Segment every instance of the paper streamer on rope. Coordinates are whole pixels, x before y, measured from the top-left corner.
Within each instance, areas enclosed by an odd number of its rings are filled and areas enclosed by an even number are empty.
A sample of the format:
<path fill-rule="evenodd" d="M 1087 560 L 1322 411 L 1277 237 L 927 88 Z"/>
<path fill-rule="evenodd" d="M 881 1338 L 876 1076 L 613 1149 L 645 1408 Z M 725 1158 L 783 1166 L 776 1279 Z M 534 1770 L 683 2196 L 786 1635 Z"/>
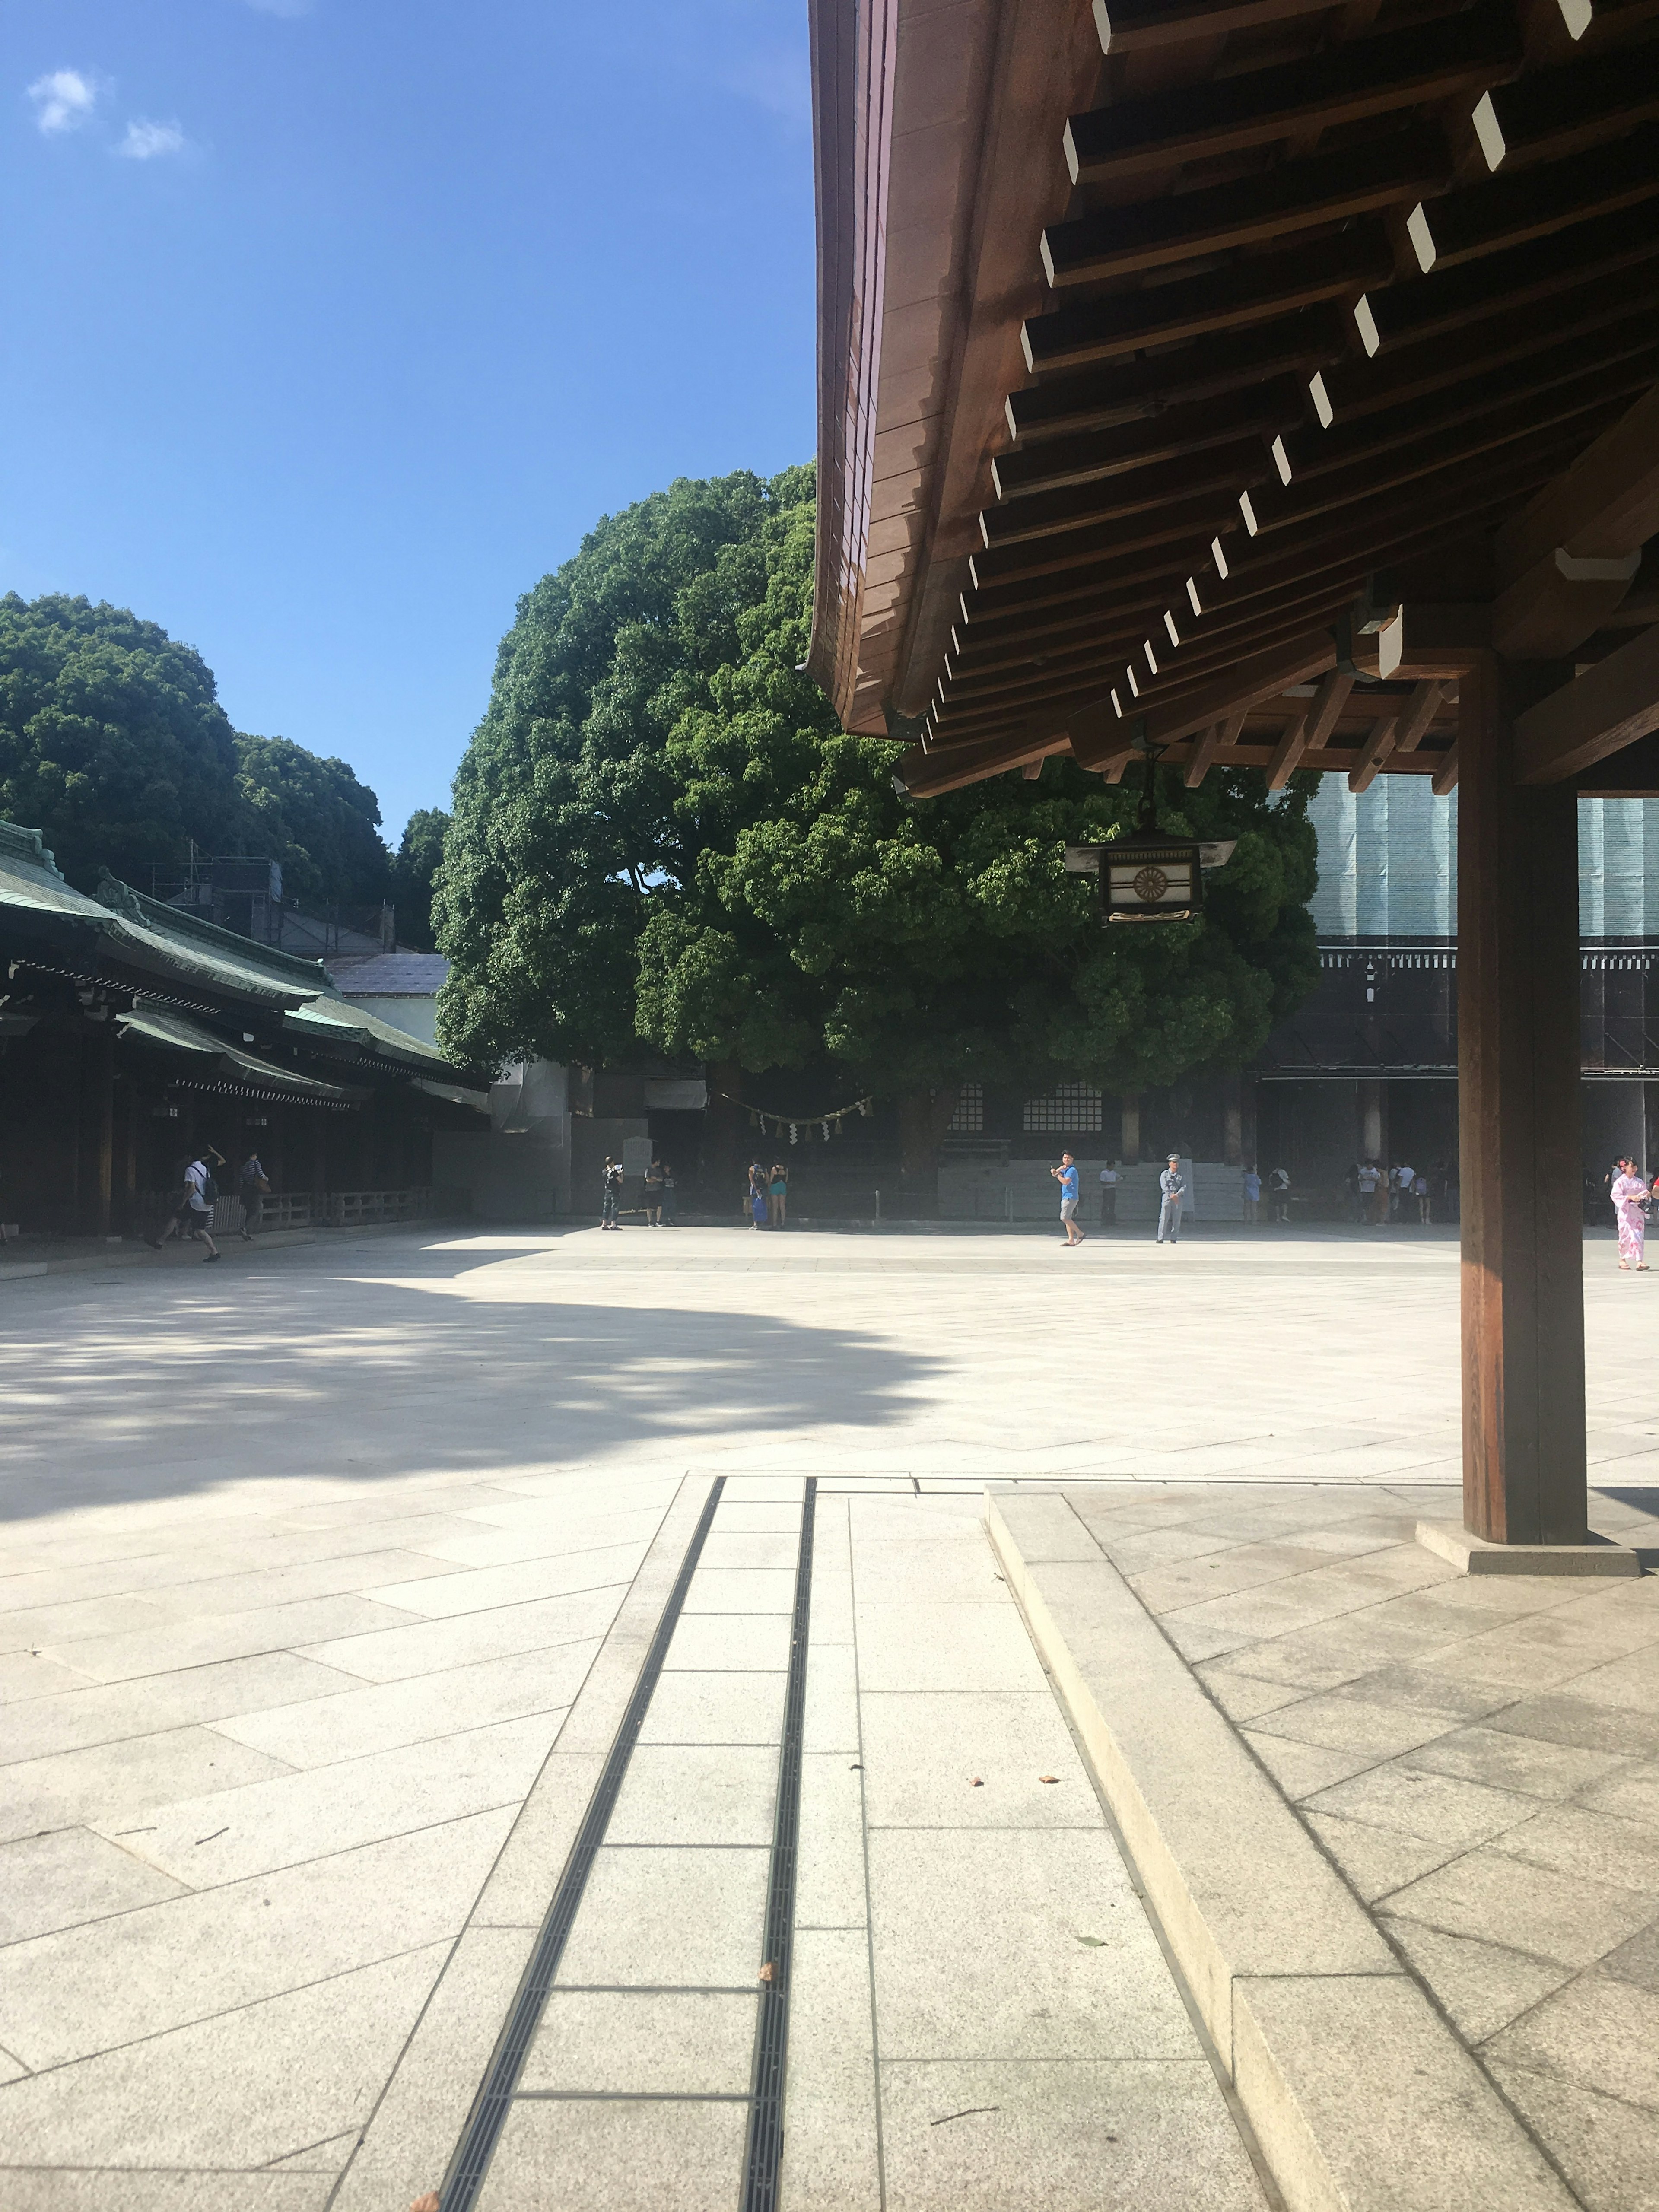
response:
<path fill-rule="evenodd" d="M 825 1143 L 841 1133 L 842 1122 L 854 1115 L 867 1119 L 874 1110 L 872 1096 L 852 1102 L 846 1107 L 822 1115 L 793 1118 L 757 1108 L 725 1092 L 716 1094 L 729 1103 L 740 1106 L 748 1114 L 750 1127 L 759 1129 L 763 1136 L 770 1131 L 781 1137 L 787 1130 L 791 1146 L 801 1142 L 801 1133 L 818 1127 Z"/>

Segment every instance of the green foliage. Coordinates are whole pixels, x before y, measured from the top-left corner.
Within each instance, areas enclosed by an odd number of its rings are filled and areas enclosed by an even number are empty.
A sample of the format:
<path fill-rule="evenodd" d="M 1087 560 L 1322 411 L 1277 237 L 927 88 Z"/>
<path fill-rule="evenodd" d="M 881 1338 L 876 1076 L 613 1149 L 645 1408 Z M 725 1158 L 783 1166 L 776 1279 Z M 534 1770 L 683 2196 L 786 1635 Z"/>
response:
<path fill-rule="evenodd" d="M 429 949 L 433 944 L 431 911 L 434 879 L 443 857 L 444 842 L 452 817 L 441 809 L 422 809 L 412 814 L 405 826 L 398 853 L 392 864 L 392 893 L 396 908 L 398 940 L 422 949 Z"/>
<path fill-rule="evenodd" d="M 1097 841 L 1132 820 L 1139 797 L 1055 759 L 1036 783 L 1006 777 L 935 801 L 908 803 L 892 788 L 898 746 L 841 733 L 821 693 L 802 673 L 810 620 L 813 475 L 800 468 L 765 483 L 748 475 L 674 487 L 599 526 L 575 557 L 525 598 L 500 656 L 492 701 L 462 769 L 435 912 L 441 941 L 454 963 L 439 1018 L 447 1048 L 477 1062 L 529 1052 L 598 1062 L 625 1057 L 637 1042 L 759 1071 L 830 1058 L 884 1093 L 1065 1073 L 1121 1090 L 1158 1086 L 1198 1066 L 1242 1063 L 1314 981 L 1314 839 L 1299 793 L 1271 801 L 1259 774 L 1215 772 L 1193 793 L 1171 779 L 1161 796 L 1166 827 L 1239 840 L 1200 922 L 1140 930 L 1101 928 L 1091 883 L 1064 873 L 1065 843 Z"/>
<path fill-rule="evenodd" d="M 234 842 L 238 813 L 235 752 L 230 724 L 217 702 L 214 678 L 197 652 L 123 609 L 58 594 L 27 602 L 10 592 L 0 599 L 0 816 L 42 830 L 66 876 L 84 889 L 94 888 L 100 864 L 144 887 L 151 864 L 182 861 L 191 837 L 211 850 Z"/>
<path fill-rule="evenodd" d="M 284 896 L 311 905 L 337 902 L 350 905 L 376 904 L 391 895 L 392 860 L 380 833 L 378 798 L 338 757 L 322 758 L 287 739 L 238 734 L 235 741 L 242 817 L 240 826 L 240 848 L 273 858 L 283 865 Z"/>

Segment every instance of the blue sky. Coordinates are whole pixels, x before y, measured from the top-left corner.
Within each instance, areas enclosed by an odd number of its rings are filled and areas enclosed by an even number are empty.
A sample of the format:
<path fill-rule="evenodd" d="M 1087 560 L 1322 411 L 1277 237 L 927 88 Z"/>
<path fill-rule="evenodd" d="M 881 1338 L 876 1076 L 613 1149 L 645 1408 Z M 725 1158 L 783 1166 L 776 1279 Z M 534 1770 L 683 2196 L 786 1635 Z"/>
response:
<path fill-rule="evenodd" d="M 412 807 L 447 803 L 451 775 L 486 700 L 495 652 L 520 593 L 573 552 L 592 521 L 681 475 L 776 470 L 811 453 L 813 266 L 805 0 L 0 0 L 3 325 L 0 329 L 0 590 L 76 592 L 131 606 L 203 652 L 235 726 L 343 757 L 377 791 L 392 837 Z"/>

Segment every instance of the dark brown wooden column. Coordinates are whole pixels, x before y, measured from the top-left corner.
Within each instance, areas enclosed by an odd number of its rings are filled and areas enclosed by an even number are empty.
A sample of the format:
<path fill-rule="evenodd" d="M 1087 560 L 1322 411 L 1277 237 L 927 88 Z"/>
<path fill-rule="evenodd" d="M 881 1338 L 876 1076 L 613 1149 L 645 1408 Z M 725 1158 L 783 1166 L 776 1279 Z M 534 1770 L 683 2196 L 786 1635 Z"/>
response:
<path fill-rule="evenodd" d="M 1510 673 L 1488 654 L 1460 679 L 1458 951 L 1464 1504 L 1466 1528 L 1490 1541 L 1582 1544 L 1586 1535 L 1586 1453 L 1582 1263 L 1577 795 L 1571 784 L 1522 788 L 1513 779 Z"/>
<path fill-rule="evenodd" d="M 95 1233 L 108 1237 L 112 1225 L 114 1164 L 114 1027 L 108 1020 L 92 1042 L 91 1055 L 95 1088 L 95 1138 L 96 1148 L 94 1212 Z"/>

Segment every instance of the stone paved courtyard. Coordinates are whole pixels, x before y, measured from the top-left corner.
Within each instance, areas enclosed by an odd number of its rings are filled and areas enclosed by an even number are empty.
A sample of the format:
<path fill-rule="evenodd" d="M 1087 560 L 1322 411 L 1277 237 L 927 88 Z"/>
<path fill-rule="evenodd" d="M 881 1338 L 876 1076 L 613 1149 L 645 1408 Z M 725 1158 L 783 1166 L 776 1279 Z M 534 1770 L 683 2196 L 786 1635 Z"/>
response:
<path fill-rule="evenodd" d="M 786 2206 L 1252 2206 L 1271 2202 L 979 1522 L 986 1481 L 1423 1486 L 1456 1480 L 1456 1253 L 1449 1236 L 1193 1237 L 1174 1251 L 1098 1237 L 1073 1255 L 1047 1237 L 788 1236 L 639 1231 L 347 1237 L 195 1274 L 142 1267 L 0 1284 L 5 1419 L 0 1429 L 0 2198 L 19 2212 L 404 2210 L 441 2179 L 713 1478 L 726 1484 L 479 2203 L 737 2207 L 805 1479 L 817 1486 L 783 2172 Z M 1659 1416 L 1646 1413 L 1651 1290 L 1587 1244 L 1593 1479 L 1630 1493 L 1659 1488 Z M 1237 1716 L 1333 1822 L 1352 1818 L 1355 1752 L 1249 1665 Z M 1202 1556 L 1176 1537 L 1140 1563 L 1170 1611 Z M 1490 1790 L 1510 1781 L 1379 1738 L 1376 1758 Z"/>

